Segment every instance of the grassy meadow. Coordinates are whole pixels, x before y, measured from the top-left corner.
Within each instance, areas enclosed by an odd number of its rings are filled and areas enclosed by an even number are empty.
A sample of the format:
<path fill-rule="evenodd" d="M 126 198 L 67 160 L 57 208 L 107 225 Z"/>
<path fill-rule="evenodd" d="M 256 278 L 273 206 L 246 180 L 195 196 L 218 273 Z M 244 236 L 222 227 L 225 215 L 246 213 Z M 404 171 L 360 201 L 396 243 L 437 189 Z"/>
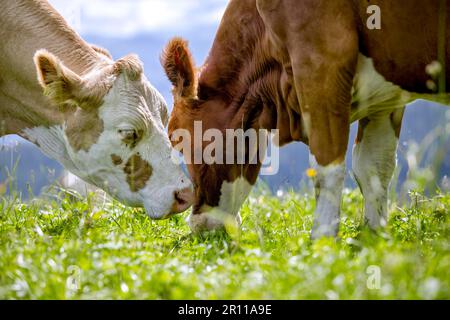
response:
<path fill-rule="evenodd" d="M 260 189 L 252 194 L 242 209 L 243 223 L 241 230 L 230 229 L 228 233 L 218 232 L 192 236 L 185 222 L 186 213 L 165 221 L 151 221 L 141 209 L 126 208 L 118 203 L 108 201 L 99 204 L 93 197 L 85 198 L 63 192 L 50 199 L 36 199 L 26 203 L 17 198 L 0 198 L 0 299 L 450 299 L 450 194 L 441 194 L 428 198 L 417 193 L 410 194 L 412 201 L 402 207 L 391 206 L 388 226 L 385 231 L 375 234 L 362 227 L 362 197 L 358 191 L 345 190 L 339 239 L 324 239 L 313 242 L 309 239 L 315 201 L 311 195 L 291 192 L 274 196 Z"/>

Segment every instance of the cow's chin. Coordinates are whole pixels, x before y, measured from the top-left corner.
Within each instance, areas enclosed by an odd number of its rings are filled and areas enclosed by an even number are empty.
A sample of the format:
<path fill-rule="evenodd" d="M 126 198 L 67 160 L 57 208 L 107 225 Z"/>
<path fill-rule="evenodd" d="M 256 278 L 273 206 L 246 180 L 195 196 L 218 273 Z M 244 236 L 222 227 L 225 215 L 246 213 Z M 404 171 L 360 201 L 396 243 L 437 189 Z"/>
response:
<path fill-rule="evenodd" d="M 216 229 L 237 230 L 241 225 L 241 217 L 239 213 L 241 208 L 252 188 L 252 184 L 249 183 L 246 178 L 240 176 L 230 181 L 222 181 L 219 200 L 217 206 L 212 207 L 204 203 L 195 205 L 187 221 L 193 233 L 216 230 Z"/>
<path fill-rule="evenodd" d="M 187 219 L 187 222 L 190 228 L 193 233 L 199 233 L 207 231 L 222 230 L 227 230 L 230 228 L 240 228 L 241 224 L 241 217 L 239 213 L 233 214 L 227 213 L 218 209 L 218 208 L 211 207 L 206 210 L 202 210 L 197 212 L 192 211 L 192 212 Z"/>

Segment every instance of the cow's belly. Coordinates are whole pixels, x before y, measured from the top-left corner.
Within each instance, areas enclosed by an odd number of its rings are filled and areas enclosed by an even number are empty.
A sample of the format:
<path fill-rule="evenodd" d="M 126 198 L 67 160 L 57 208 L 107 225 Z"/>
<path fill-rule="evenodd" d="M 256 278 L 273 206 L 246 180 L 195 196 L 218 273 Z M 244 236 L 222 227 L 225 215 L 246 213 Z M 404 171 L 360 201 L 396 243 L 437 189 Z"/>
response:
<path fill-rule="evenodd" d="M 353 83 L 352 94 L 351 117 L 351 123 L 366 117 L 373 117 L 392 113 L 396 109 L 404 107 L 408 103 L 416 99 L 415 95 L 388 81 L 379 73 L 375 69 L 372 59 L 360 54 L 359 56 L 357 68 Z"/>
<path fill-rule="evenodd" d="M 366 117 L 370 118 L 390 114 L 396 109 L 402 108 L 407 104 L 419 99 L 431 101 L 450 106 L 450 93 L 438 94 L 431 94 L 415 93 L 407 91 L 387 80 L 375 69 L 372 59 L 360 54 L 359 56 L 357 68 L 353 83 L 352 94 L 351 117 L 351 123 Z"/>

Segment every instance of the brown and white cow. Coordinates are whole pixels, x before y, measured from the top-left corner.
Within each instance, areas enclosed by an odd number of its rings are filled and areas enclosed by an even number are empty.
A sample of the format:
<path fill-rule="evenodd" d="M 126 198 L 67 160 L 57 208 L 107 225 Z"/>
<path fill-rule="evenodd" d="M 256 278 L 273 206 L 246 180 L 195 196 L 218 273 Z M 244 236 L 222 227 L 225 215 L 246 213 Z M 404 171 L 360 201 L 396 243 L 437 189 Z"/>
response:
<path fill-rule="evenodd" d="M 174 87 L 174 108 L 169 124 L 169 134 L 180 128 L 192 131 L 194 121 L 201 121 L 205 130 L 211 128 L 224 129 L 251 128 L 278 129 L 280 145 L 299 140 L 310 146 L 311 161 L 317 172 L 315 180 L 317 202 L 312 237 L 334 236 L 338 233 L 341 196 L 345 171 L 344 157 L 346 153 L 350 123 L 359 120 L 359 130 L 353 153 L 353 171 L 365 199 L 365 220 L 371 228 L 377 228 L 385 224 L 387 216 L 387 191 L 395 165 L 397 144 L 405 105 L 420 97 L 419 93 L 430 93 L 440 77 L 441 83 L 450 82 L 450 50 L 449 25 L 439 14 L 443 9 L 450 17 L 450 6 L 445 7 L 445 1 L 433 0 L 425 2 L 421 0 L 393 1 L 387 0 L 362 1 L 342 0 L 232 0 L 227 7 L 208 58 L 197 74 L 186 41 L 176 37 L 167 46 L 161 59 L 166 72 Z M 194 181 L 196 197 L 190 221 L 191 228 L 197 230 L 214 228 L 222 224 L 207 213 L 214 208 L 239 216 L 232 207 L 238 197 L 242 203 L 256 180 L 261 165 L 203 164 L 187 165 Z M 374 28 L 366 23 L 373 7 L 379 16 Z M 425 98 L 449 102 L 445 94 L 441 96 L 426 95 Z M 381 29 L 375 27 L 379 21 Z"/>
<path fill-rule="evenodd" d="M 179 167 L 170 161 L 172 149 L 164 128 L 168 119 L 166 103 L 163 98 L 144 76 L 142 64 L 136 56 L 129 55 L 114 62 L 107 51 L 89 45 L 78 36 L 46 1 L 36 0 L 21 0 L 17 1 L 2 1 L 0 7 L 0 135 L 17 134 L 34 143 L 44 152 L 61 163 L 64 167 L 84 180 L 103 189 L 121 201 L 132 206 L 144 206 L 151 218 L 160 219 L 188 208 L 192 197 L 191 184 Z"/>

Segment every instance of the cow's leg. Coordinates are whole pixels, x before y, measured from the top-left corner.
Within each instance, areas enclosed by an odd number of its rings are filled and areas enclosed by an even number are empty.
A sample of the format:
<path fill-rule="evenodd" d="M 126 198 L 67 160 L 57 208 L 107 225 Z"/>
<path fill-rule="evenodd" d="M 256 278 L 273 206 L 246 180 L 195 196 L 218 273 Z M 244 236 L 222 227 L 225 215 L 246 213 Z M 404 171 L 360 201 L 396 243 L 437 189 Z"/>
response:
<path fill-rule="evenodd" d="M 344 161 L 348 143 L 352 84 L 359 52 L 357 29 L 353 10 L 346 0 L 326 1 L 307 1 L 287 0 L 283 1 L 257 0 L 258 10 L 268 29 L 268 35 L 274 47 L 278 48 L 277 54 L 285 67 L 286 73 L 294 85 L 299 104 L 290 106 L 301 115 L 304 128 L 314 160 L 317 162 L 315 182 L 317 197 L 314 225 L 312 231 L 312 238 L 318 238 L 322 236 L 336 236 L 338 231 L 340 205 L 345 169 Z"/>
<path fill-rule="evenodd" d="M 344 162 L 324 166 L 318 165 L 315 156 L 310 155 L 310 166 L 315 169 L 316 173 L 315 177 L 313 178 L 314 182 L 316 201 L 316 205 L 313 228 L 310 236 L 314 239 L 324 236 L 336 236 L 339 230 L 340 212 L 340 208 L 343 184 L 345 173 L 345 167 Z"/>
<path fill-rule="evenodd" d="M 337 66 L 328 68 L 297 71 L 297 66 L 293 65 L 294 78 L 299 99 L 303 121 L 309 142 L 313 165 L 316 170 L 315 183 L 316 196 L 317 200 L 313 227 L 311 237 L 315 239 L 324 236 L 337 236 L 339 225 L 340 207 L 343 184 L 345 173 L 345 156 L 347 148 L 349 133 L 349 121 L 351 81 L 346 75 L 351 74 L 351 66 L 350 61 L 348 66 Z M 313 80 L 304 75 L 310 75 L 314 74 Z"/>
<path fill-rule="evenodd" d="M 379 116 L 361 119 L 359 123 L 358 135 L 353 150 L 352 166 L 354 174 L 363 195 L 365 204 L 364 209 L 365 221 L 371 229 L 376 229 L 386 224 L 387 218 L 387 203 L 389 186 L 396 164 L 396 153 L 404 108 L 395 111 L 390 115 Z"/>
<path fill-rule="evenodd" d="M 350 105 L 353 74 L 357 55 L 346 48 L 338 57 L 328 58 L 329 51 L 319 47 L 314 53 L 310 51 L 304 55 L 300 46 L 296 51 L 297 55 L 292 60 L 293 75 L 302 116 L 316 172 L 315 180 L 316 206 L 311 238 L 315 239 L 325 236 L 336 236 L 339 228 L 340 208 L 345 171 L 345 156 L 348 144 L 350 121 Z M 317 60 L 317 64 L 311 62 L 310 54 Z M 335 53 L 343 48 L 334 48 Z"/>
<path fill-rule="evenodd" d="M 325 68 L 312 68 L 308 70 L 293 64 L 294 78 L 302 115 L 316 172 L 315 180 L 316 206 L 313 226 L 311 236 L 313 240 L 325 236 L 336 236 L 339 228 L 340 207 L 345 170 L 345 156 L 348 142 L 350 121 L 349 117 L 350 105 L 352 62 L 347 60 L 347 65 L 339 64 Z M 311 74 L 316 75 L 311 78 Z"/>

